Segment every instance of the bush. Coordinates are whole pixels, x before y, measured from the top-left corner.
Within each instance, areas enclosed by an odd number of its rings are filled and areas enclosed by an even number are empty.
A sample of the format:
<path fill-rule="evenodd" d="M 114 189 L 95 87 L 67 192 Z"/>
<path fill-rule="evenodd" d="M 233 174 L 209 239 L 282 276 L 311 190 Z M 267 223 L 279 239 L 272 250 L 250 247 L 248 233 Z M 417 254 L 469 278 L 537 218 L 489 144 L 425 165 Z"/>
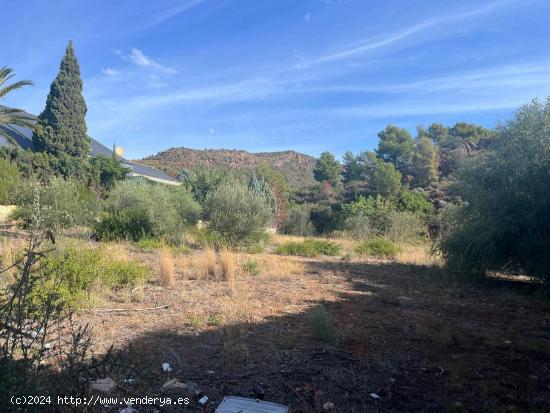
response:
<path fill-rule="evenodd" d="M 313 234 L 314 228 L 310 220 L 310 211 L 308 207 L 302 206 L 295 206 L 289 210 L 287 215 L 280 229 L 281 233 L 285 234 L 301 236 L 308 236 Z"/>
<path fill-rule="evenodd" d="M 99 222 L 94 225 L 94 234 L 97 239 L 103 241 L 112 241 L 124 239 L 136 242 L 142 239 L 150 239 L 156 235 L 147 213 L 141 209 L 132 208 L 128 209 L 115 210 L 105 214 Z"/>
<path fill-rule="evenodd" d="M 395 258 L 399 251 L 398 247 L 391 241 L 384 239 L 376 239 L 374 240 L 366 241 L 361 244 L 356 250 L 357 254 L 370 256 L 378 258 L 386 258 L 391 259 Z"/>
<path fill-rule="evenodd" d="M 19 207 L 15 214 L 15 218 L 20 220 L 26 228 L 33 221 L 36 214 L 40 215 L 41 225 L 54 232 L 71 227 L 81 225 L 90 225 L 97 219 L 100 209 L 100 203 L 95 193 L 75 181 L 54 177 L 48 184 L 41 184 L 34 180 L 28 180 L 23 183 L 16 202 Z"/>
<path fill-rule="evenodd" d="M 323 305 L 320 305 L 313 308 L 310 315 L 310 321 L 314 334 L 323 342 L 328 344 L 332 344 L 336 342 L 336 329 L 334 323 L 334 321 L 332 317 Z"/>
<path fill-rule="evenodd" d="M 148 183 L 142 180 L 129 180 L 118 184 L 111 192 L 106 202 L 106 213 L 95 227 L 97 238 L 109 240 L 120 239 L 129 239 L 135 241 L 145 237 L 165 238 L 169 241 L 177 242 L 180 234 L 183 230 L 196 222 L 200 215 L 200 207 L 185 188 L 173 188 L 162 185 Z"/>
<path fill-rule="evenodd" d="M 318 234 L 327 234 L 339 228 L 340 218 L 339 213 L 334 210 L 338 207 L 335 205 L 319 205 L 314 207 L 311 211 L 310 215 L 310 219 L 315 229 Z"/>
<path fill-rule="evenodd" d="M 390 216 L 390 227 L 385 235 L 388 239 L 394 242 L 417 242 L 423 239 L 425 239 L 427 232 L 426 226 L 423 219 L 417 214 L 407 211 L 402 212 L 393 212 Z"/>
<path fill-rule="evenodd" d="M 208 194 L 205 200 L 205 212 L 208 223 L 208 229 L 213 232 L 219 234 L 222 240 L 230 246 L 249 245 L 258 241 L 265 235 L 265 227 L 272 218 L 272 211 L 270 206 L 262 195 L 236 182 L 225 182 Z"/>
<path fill-rule="evenodd" d="M 0 147 L 0 158 L 7 159 L 16 164 L 21 174 L 25 177 L 35 177 L 42 181 L 47 181 L 54 177 L 59 177 L 75 180 L 90 188 L 98 189 L 99 188 L 108 189 L 112 187 L 116 181 L 125 179 L 128 169 L 124 167 L 117 161 L 103 156 L 89 157 L 75 157 L 64 154 L 55 155 L 43 152 L 34 152 L 14 147 Z"/>
<path fill-rule="evenodd" d="M 289 242 L 279 245 L 274 252 L 281 255 L 294 255 L 310 257 L 315 257 L 321 255 L 336 256 L 340 254 L 341 250 L 340 246 L 334 242 L 323 240 L 311 239 L 307 239 L 302 242 Z"/>
<path fill-rule="evenodd" d="M 15 199 L 16 191 L 20 182 L 19 169 L 18 171 L 17 165 L 5 159 L 0 158 L 0 205 L 5 204 L 9 204 Z"/>
<path fill-rule="evenodd" d="M 55 286 L 59 286 L 60 296 L 59 300 L 65 305 L 71 307 L 78 307 L 97 287 L 97 282 L 110 287 L 118 288 L 129 285 L 133 285 L 149 276 L 149 271 L 144 265 L 130 261 L 117 260 L 105 253 L 105 248 L 93 248 L 71 245 L 56 253 L 44 258 L 42 270 L 45 274 L 52 274 L 52 277 L 46 277 L 43 281 L 33 292 L 38 300 L 48 291 Z"/>
<path fill-rule="evenodd" d="M 396 211 L 396 207 L 394 203 L 379 196 L 374 197 L 370 196 L 366 198 L 362 196 L 351 203 L 343 205 L 342 212 L 344 224 L 344 228 L 351 228 L 360 219 L 356 217 L 362 217 L 361 220 L 362 229 L 357 230 L 369 235 L 382 236 L 391 228 L 391 214 Z"/>
<path fill-rule="evenodd" d="M 242 264 L 242 271 L 247 274 L 254 277 L 259 275 L 260 273 L 260 265 L 258 261 L 257 260 L 249 259 Z"/>
<path fill-rule="evenodd" d="M 175 188 L 167 188 L 170 190 L 173 204 L 180 221 L 183 226 L 191 226 L 196 224 L 201 217 L 202 209 L 200 205 L 193 197 L 192 193 L 183 185 Z"/>
<path fill-rule="evenodd" d="M 422 215 L 427 215 L 433 212 L 433 206 L 426 196 L 423 192 L 417 190 L 413 191 L 404 188 L 400 191 L 397 206 L 398 211 L 405 211 L 414 213 Z"/>
<path fill-rule="evenodd" d="M 550 280 L 550 165 L 550 97 L 543 105 L 537 101 L 523 107 L 517 112 L 513 120 L 501 128 L 491 150 L 472 159 L 457 174 L 458 183 L 455 189 L 465 203 L 455 217 L 456 221 L 447 236 L 443 238 L 440 247 L 450 268 L 462 272 L 484 274 L 488 271 L 520 271 L 546 281 Z"/>

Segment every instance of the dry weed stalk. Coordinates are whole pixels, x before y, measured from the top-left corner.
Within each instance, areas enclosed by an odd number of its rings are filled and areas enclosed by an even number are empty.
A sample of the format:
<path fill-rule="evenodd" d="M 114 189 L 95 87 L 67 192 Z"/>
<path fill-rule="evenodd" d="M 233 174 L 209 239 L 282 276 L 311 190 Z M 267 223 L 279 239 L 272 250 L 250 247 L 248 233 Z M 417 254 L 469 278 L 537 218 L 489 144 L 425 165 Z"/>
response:
<path fill-rule="evenodd" d="M 160 280 L 161 284 L 166 288 L 173 288 L 175 284 L 175 279 L 174 262 L 173 258 L 172 253 L 168 247 L 164 246 L 159 249 L 158 255 L 159 254 Z"/>
<path fill-rule="evenodd" d="M 219 257 L 219 261 L 222 272 L 222 280 L 230 283 L 234 283 L 235 279 L 235 270 L 236 266 L 234 254 L 230 251 L 226 249 L 221 251 Z"/>

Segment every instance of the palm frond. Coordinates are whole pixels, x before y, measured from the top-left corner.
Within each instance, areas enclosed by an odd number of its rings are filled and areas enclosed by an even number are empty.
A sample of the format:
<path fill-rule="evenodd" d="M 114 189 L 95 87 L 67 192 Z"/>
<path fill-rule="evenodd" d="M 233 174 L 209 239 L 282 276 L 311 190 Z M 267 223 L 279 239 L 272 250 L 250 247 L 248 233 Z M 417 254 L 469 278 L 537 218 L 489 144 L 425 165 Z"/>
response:
<path fill-rule="evenodd" d="M 12 91 L 28 85 L 34 84 L 29 80 L 23 80 L 14 83 L 10 85 L 0 88 L 0 98 L 4 97 L 7 94 Z M 5 66 L 0 69 L 0 86 L 3 86 L 8 80 L 12 78 L 15 74 L 11 68 Z"/>

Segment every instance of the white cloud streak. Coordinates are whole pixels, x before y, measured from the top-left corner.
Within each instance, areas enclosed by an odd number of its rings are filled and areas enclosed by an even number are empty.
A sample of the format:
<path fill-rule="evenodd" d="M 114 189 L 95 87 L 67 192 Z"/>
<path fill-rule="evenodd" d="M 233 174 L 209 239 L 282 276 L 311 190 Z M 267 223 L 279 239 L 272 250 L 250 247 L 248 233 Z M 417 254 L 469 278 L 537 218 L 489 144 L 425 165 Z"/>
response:
<path fill-rule="evenodd" d="M 142 51 L 136 48 L 132 48 L 131 53 L 127 57 L 130 61 L 139 66 L 150 68 L 154 70 L 168 74 L 174 74 L 178 73 L 177 70 L 167 67 L 161 64 L 154 60 L 150 57 L 146 56 Z"/>
<path fill-rule="evenodd" d="M 334 52 L 323 55 L 309 62 L 310 65 L 318 64 L 346 59 L 385 47 L 411 37 L 416 34 L 431 28 L 454 22 L 460 21 L 486 14 L 513 1 L 514 0 L 504 0 L 502 1 L 496 1 L 488 3 L 479 8 L 466 12 L 458 14 L 431 18 L 418 23 L 404 29 L 376 39 L 370 38 L 346 47 Z"/>

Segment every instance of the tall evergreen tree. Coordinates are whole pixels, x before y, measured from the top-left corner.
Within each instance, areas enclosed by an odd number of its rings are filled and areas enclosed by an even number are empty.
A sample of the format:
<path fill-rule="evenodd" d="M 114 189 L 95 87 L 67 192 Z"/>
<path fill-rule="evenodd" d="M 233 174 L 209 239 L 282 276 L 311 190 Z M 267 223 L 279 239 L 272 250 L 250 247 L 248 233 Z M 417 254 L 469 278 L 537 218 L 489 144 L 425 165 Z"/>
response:
<path fill-rule="evenodd" d="M 71 156 L 82 157 L 88 155 L 90 150 L 90 140 L 87 134 L 85 118 L 87 110 L 86 104 L 82 94 L 82 81 L 80 77 L 80 68 L 71 42 L 69 42 L 64 56 L 61 62 L 59 73 L 51 85 L 44 111 L 40 114 L 33 138 L 33 142 L 36 150 L 50 153 L 58 156 L 65 154 Z"/>
<path fill-rule="evenodd" d="M 414 142 L 412 137 L 407 130 L 393 125 L 388 125 L 384 130 L 378 133 L 379 140 L 378 147 L 375 151 L 380 158 L 387 162 L 391 162 L 397 169 L 403 173 L 407 173 L 410 162 L 414 146 Z"/>
<path fill-rule="evenodd" d="M 319 182 L 328 181 L 333 185 L 338 182 L 341 171 L 341 166 L 339 162 L 335 159 L 334 155 L 329 152 L 323 152 L 318 160 L 317 160 L 313 170 L 314 178 Z"/>
<path fill-rule="evenodd" d="M 431 184 L 437 178 L 437 168 L 436 149 L 428 137 L 424 136 L 417 141 L 412 158 L 412 164 L 411 166 L 414 186 L 419 187 L 425 187 Z"/>

